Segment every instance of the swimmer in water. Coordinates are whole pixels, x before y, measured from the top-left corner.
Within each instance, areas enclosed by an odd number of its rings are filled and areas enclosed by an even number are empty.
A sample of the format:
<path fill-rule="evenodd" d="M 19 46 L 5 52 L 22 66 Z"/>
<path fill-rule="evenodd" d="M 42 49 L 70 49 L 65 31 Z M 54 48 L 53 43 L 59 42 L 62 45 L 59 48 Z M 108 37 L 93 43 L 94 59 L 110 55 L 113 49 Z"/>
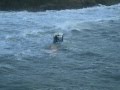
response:
<path fill-rule="evenodd" d="M 63 42 L 63 33 L 55 33 L 53 37 L 53 42 L 54 44 L 57 43 Z"/>

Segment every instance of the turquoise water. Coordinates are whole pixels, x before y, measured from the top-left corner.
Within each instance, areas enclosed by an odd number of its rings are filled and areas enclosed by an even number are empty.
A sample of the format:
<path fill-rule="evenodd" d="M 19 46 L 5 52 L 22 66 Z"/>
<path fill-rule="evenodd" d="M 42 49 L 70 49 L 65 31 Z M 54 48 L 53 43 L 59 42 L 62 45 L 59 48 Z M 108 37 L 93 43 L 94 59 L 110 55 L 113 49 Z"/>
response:
<path fill-rule="evenodd" d="M 29 12 L 25 11 L 17 12 L 6 12 L 0 11 L 0 90 L 119 90 L 120 88 L 120 45 L 120 4 L 116 5 L 110 6 L 102 6 L 104 5 L 93 7 L 74 10 L 49 11 L 43 12 Z M 53 33 L 60 32 L 64 33 L 64 42 L 60 44 L 53 44 Z"/>

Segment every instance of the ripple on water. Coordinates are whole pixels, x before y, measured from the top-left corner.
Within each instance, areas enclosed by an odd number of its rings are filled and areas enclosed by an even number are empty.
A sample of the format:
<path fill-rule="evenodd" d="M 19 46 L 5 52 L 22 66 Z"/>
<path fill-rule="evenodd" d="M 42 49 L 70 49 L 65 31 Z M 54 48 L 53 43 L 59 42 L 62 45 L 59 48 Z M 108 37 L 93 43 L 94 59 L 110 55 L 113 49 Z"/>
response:
<path fill-rule="evenodd" d="M 9 75 L 15 72 L 15 68 L 11 65 L 9 64 L 5 64 L 1 63 L 0 66 L 0 74 L 3 75 Z"/>

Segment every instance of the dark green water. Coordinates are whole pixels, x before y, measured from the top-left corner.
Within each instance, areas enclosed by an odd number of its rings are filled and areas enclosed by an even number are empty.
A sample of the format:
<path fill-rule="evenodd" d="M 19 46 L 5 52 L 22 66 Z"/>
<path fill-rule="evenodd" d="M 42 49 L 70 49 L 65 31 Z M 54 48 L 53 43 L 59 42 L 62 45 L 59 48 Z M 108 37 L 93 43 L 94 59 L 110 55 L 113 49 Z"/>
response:
<path fill-rule="evenodd" d="M 28 12 L 24 11 L 20 12 L 0 12 L 0 90 L 120 90 L 120 4 L 112 6 L 101 6 L 89 8 L 74 10 L 51 11 L 41 12 Z M 61 32 L 65 34 L 64 41 L 62 44 L 52 44 L 53 34 L 56 32 Z"/>

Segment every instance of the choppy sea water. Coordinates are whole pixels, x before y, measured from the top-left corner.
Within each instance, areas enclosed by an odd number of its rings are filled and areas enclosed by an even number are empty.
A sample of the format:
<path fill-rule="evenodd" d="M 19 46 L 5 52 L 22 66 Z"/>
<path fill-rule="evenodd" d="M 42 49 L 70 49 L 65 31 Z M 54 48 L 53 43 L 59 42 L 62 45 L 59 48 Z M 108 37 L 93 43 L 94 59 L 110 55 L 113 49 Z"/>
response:
<path fill-rule="evenodd" d="M 29 12 L 25 11 L 17 12 L 6 12 L 0 11 L 0 90 L 120 90 L 120 4 L 110 6 L 97 6 L 93 7 L 74 10 L 49 11 L 43 12 Z M 60 32 L 64 33 L 64 42 L 60 44 L 53 44 L 53 33 Z"/>

